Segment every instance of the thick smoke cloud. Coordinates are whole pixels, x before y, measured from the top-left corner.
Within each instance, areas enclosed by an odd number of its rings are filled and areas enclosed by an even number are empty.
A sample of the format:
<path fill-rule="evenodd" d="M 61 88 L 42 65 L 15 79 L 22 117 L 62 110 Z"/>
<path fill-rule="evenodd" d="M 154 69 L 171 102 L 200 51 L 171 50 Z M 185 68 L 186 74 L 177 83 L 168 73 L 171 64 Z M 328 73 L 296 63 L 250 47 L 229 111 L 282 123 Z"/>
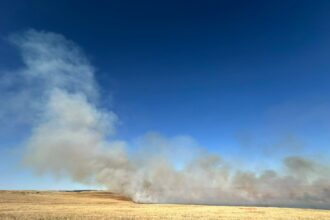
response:
<path fill-rule="evenodd" d="M 86 184 L 105 186 L 110 190 L 127 195 L 137 202 L 150 203 L 179 203 L 245 205 L 267 205 L 330 208 L 330 167 L 305 158 L 291 156 L 284 158 L 281 168 L 259 172 L 246 171 L 239 169 L 220 158 L 205 151 L 190 136 L 179 136 L 168 138 L 156 133 L 148 133 L 137 140 L 134 153 L 127 151 L 129 143 L 115 138 L 117 115 L 100 107 L 98 87 L 94 77 L 94 69 L 77 45 L 58 34 L 30 30 L 11 37 L 12 42 L 16 45 L 22 56 L 24 67 L 14 73 L 6 74 L 6 85 L 1 85 L 4 94 L 9 95 L 18 118 L 22 108 L 31 118 L 31 134 L 26 141 L 24 164 L 38 173 L 50 173 L 58 177 L 69 177 L 74 181 Z M 10 103 L 6 109 L 13 111 Z M 17 87 L 10 91 L 13 85 Z"/>

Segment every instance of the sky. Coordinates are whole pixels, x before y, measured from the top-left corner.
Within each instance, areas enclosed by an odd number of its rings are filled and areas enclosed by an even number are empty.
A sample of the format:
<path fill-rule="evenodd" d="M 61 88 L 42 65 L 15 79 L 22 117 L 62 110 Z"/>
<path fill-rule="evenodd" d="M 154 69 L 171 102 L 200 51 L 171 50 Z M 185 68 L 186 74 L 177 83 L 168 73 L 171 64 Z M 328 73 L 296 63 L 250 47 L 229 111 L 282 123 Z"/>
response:
<path fill-rule="evenodd" d="M 321 158 L 330 156 L 329 146 L 330 114 L 330 61 L 330 1 L 241 1 L 237 0 L 209 1 L 71 1 L 5 1 L 0 2 L 0 74 L 17 69 L 23 65 L 19 54 L 8 40 L 10 35 L 29 29 L 58 33 L 73 41 L 80 46 L 94 67 L 96 80 L 100 87 L 102 107 L 115 112 L 119 118 L 117 137 L 134 142 L 136 138 L 148 132 L 157 132 L 167 137 L 178 135 L 190 135 L 205 149 L 228 158 L 239 158 L 255 166 L 265 163 L 272 163 L 267 158 L 271 155 L 277 158 L 290 154 L 306 154 Z M 30 130 L 26 123 L 15 124 L 7 117 L 1 124 L 0 133 L 0 189 L 66 189 L 84 187 L 63 179 L 55 181 L 48 175 L 37 177 L 30 171 L 21 166 L 21 147 Z M 5 108 L 7 100 L 1 99 L 1 108 Z"/>

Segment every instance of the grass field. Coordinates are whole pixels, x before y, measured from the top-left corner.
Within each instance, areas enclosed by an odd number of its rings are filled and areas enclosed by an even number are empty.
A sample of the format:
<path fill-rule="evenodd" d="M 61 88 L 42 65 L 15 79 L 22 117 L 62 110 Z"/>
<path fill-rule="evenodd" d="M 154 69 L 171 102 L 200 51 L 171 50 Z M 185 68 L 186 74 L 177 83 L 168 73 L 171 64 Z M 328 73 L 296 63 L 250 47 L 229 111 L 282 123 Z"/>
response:
<path fill-rule="evenodd" d="M 137 204 L 124 197 L 109 192 L 99 191 L 64 192 L 42 191 L 0 191 L 0 219 L 97 219 L 193 219 L 224 219 L 228 220 L 241 219 L 257 220 L 261 219 L 272 220 L 305 220 L 309 219 L 322 220 L 330 220 L 330 210 L 297 209 L 291 208 L 248 207 L 209 206 L 195 205 L 177 205 L 155 204 Z"/>

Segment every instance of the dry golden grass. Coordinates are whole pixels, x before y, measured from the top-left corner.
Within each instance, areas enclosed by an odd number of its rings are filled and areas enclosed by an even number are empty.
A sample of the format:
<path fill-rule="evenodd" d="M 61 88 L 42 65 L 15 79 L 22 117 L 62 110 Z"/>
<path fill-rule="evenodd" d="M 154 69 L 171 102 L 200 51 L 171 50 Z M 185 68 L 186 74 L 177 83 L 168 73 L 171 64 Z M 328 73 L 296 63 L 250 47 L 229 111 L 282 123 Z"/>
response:
<path fill-rule="evenodd" d="M 190 205 L 176 205 L 154 204 L 137 204 L 124 197 L 109 192 L 97 191 L 71 192 L 31 191 L 0 191 L 0 219 L 98 219 L 194 219 L 220 219 L 233 220 L 237 219 L 252 220 L 258 220 L 262 219 L 271 220 L 308 220 L 312 219 L 319 220 L 330 220 L 330 210 L 324 210 L 301 209 L 285 208 L 237 207 Z"/>

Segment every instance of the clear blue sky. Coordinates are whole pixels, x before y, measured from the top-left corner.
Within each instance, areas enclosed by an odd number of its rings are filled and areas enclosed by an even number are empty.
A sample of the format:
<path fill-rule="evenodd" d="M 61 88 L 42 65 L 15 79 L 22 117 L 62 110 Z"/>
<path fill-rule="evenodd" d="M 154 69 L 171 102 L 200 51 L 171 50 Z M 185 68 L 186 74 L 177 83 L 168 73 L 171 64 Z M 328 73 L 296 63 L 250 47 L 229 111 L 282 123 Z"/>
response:
<path fill-rule="evenodd" d="M 245 160 L 258 160 L 272 148 L 272 154 L 287 154 L 295 151 L 318 155 L 329 155 L 330 127 L 330 2 L 297 0 L 281 1 L 244 1 L 234 0 L 212 1 L 72 1 L 27 1 L 5 0 L 0 2 L 0 70 L 15 69 L 21 62 L 16 50 L 5 40 L 9 34 L 29 28 L 51 31 L 62 34 L 82 47 L 97 70 L 96 77 L 102 89 L 104 105 L 118 114 L 121 122 L 118 128 L 119 138 L 132 139 L 148 131 L 157 131 L 167 136 L 182 134 L 192 136 L 203 146 L 214 152 L 234 157 L 238 154 L 244 154 Z M 19 147 L 26 132 L 24 128 L 10 128 L 5 124 L 0 130 L 0 188 L 73 188 L 77 186 L 65 181 L 54 183 L 48 178 L 36 178 L 29 172 L 19 167 Z M 0 100 L 2 105 L 6 105 L 6 100 Z"/>

